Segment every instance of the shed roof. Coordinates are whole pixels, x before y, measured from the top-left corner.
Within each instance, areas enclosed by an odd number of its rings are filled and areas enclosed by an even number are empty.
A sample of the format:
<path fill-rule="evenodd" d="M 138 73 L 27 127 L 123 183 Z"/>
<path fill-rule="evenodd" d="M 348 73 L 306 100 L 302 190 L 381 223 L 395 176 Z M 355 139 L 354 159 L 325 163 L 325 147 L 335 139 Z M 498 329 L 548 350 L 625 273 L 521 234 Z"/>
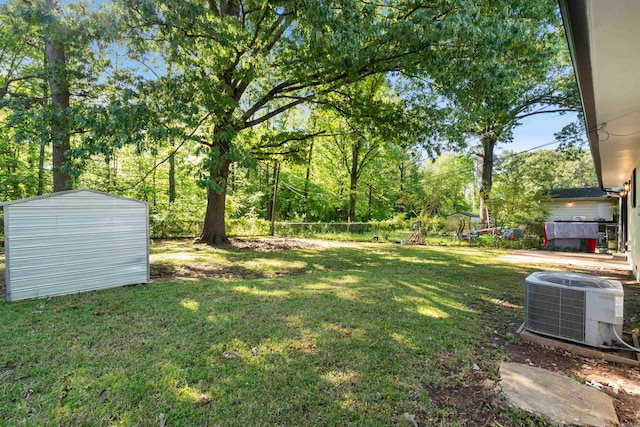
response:
<path fill-rule="evenodd" d="M 548 194 L 550 195 L 552 199 L 593 199 L 608 198 L 608 193 L 597 187 L 590 187 L 588 188 L 568 188 L 554 189 L 548 190 Z"/>
<path fill-rule="evenodd" d="M 132 202 L 148 205 L 150 203 L 143 201 L 137 200 L 121 196 L 115 195 L 100 191 L 86 188 L 78 189 L 71 190 L 52 193 L 43 195 L 20 199 L 2 202 L 0 202 L 0 206 L 5 206 L 24 203 L 47 198 L 57 197 L 69 194 L 83 192 L 88 192 L 105 196 L 115 198 L 126 200 Z"/>
<path fill-rule="evenodd" d="M 479 218 L 479 215 L 473 214 L 474 213 L 462 212 L 456 212 L 456 213 L 446 216 L 449 217 L 456 215 L 461 215 L 466 216 L 470 218 Z"/>

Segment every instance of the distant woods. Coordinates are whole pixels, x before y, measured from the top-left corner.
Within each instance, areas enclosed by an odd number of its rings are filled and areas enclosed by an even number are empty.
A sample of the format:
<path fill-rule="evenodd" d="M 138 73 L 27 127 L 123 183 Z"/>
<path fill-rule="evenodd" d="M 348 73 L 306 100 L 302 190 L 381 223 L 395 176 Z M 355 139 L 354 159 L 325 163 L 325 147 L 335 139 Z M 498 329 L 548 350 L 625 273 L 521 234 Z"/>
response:
<path fill-rule="evenodd" d="M 575 148 L 580 145 L 579 125 L 562 131 L 563 150 L 521 154 L 496 151 L 496 147 L 512 141 L 512 131 L 524 117 L 541 113 L 559 114 L 577 109 L 575 86 L 555 2 L 523 1 L 517 7 L 488 1 L 454 4 L 436 1 L 426 7 L 401 0 L 382 4 L 350 0 L 330 2 L 178 1 L 108 1 L 95 5 L 81 1 L 13 0 L 0 4 L 0 199 L 9 200 L 84 186 L 151 202 L 153 217 L 203 223 L 199 240 L 212 244 L 227 242 L 225 221 L 247 217 L 274 220 L 358 222 L 403 217 L 435 218 L 460 210 L 500 217 L 504 204 L 535 199 L 542 188 L 592 185 L 594 178 L 588 157 Z M 531 208 L 523 201 L 520 213 Z M 581 171 L 569 177 L 564 170 Z M 517 214 L 503 220 L 517 222 Z"/>

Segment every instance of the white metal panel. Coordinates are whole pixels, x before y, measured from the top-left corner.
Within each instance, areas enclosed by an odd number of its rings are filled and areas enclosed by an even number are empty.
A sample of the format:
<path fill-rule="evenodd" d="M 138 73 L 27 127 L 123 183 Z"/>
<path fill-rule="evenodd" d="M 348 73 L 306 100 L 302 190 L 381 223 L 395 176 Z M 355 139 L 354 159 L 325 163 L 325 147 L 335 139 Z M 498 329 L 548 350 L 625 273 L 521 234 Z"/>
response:
<path fill-rule="evenodd" d="M 145 203 L 87 190 L 79 190 L 19 201 L 5 203 L 6 293 L 7 301 L 65 294 L 145 282 L 149 281 L 148 246 L 148 211 Z"/>

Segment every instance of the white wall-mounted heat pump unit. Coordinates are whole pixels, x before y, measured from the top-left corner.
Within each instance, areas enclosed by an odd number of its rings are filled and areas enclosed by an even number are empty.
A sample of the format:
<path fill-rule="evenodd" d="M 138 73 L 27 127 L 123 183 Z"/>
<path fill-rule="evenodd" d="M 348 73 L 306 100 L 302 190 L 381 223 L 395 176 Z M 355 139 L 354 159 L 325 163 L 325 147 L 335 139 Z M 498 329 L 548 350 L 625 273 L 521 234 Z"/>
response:
<path fill-rule="evenodd" d="M 590 274 L 550 272 L 534 272 L 525 279 L 525 329 L 534 332 L 597 347 L 608 347 L 617 341 L 614 334 L 614 329 L 620 337 L 622 333 L 624 295 L 621 283 L 617 281 L 607 280 Z"/>

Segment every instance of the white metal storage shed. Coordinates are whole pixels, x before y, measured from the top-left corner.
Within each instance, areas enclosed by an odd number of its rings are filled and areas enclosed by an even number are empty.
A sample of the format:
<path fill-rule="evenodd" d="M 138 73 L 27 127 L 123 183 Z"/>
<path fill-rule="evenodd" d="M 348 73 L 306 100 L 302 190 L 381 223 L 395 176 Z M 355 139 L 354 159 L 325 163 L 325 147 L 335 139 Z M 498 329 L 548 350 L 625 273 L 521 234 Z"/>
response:
<path fill-rule="evenodd" d="M 88 189 L 80 189 L 0 203 L 4 210 L 5 262 L 6 274 L 6 301 L 12 301 L 115 287 L 149 281 L 149 235 L 147 203 Z"/>

